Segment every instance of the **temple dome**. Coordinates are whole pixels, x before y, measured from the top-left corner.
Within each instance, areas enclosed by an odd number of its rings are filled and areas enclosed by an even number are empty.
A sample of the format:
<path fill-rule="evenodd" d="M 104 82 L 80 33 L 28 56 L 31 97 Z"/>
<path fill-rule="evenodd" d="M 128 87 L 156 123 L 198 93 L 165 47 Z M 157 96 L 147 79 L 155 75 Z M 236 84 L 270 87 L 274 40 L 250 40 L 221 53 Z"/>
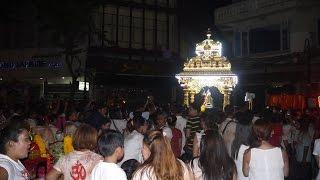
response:
<path fill-rule="evenodd" d="M 211 39 L 211 32 L 209 28 L 207 34 L 207 39 L 206 39 L 200 43 L 196 44 L 196 51 L 195 51 L 197 55 L 202 57 L 203 60 L 207 60 L 212 57 L 221 57 L 222 55 L 222 44 L 218 41 L 213 40 L 215 39 Z"/>

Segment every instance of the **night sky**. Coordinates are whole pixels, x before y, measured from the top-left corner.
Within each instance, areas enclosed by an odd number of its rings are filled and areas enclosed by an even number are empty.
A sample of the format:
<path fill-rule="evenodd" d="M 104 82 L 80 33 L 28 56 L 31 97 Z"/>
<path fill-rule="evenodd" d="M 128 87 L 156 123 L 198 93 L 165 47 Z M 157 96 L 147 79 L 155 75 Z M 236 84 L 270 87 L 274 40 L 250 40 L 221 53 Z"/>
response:
<path fill-rule="evenodd" d="M 217 30 L 214 25 L 214 9 L 218 7 L 228 4 L 231 0 L 193 0 L 191 1 L 181 0 L 180 9 L 182 33 L 182 38 L 185 42 L 188 47 L 188 57 L 193 56 L 194 54 L 195 43 L 200 42 L 206 38 L 205 34 L 207 33 L 207 28 L 211 28 L 212 32 L 213 32 L 213 36 L 221 40 L 222 38 Z"/>

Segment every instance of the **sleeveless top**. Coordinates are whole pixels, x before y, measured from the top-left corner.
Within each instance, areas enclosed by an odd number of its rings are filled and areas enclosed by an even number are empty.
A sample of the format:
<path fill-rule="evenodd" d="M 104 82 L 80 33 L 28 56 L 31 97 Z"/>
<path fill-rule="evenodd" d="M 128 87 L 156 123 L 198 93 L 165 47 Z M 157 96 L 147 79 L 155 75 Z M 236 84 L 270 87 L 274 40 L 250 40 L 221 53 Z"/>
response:
<path fill-rule="evenodd" d="M 8 175 L 8 180 L 27 180 L 31 179 L 30 176 L 30 175 L 24 166 L 19 160 L 17 161 L 12 160 L 11 158 L 6 155 L 2 154 L 0 154 L 0 167 L 4 168 L 7 171 Z"/>
<path fill-rule="evenodd" d="M 242 144 L 239 149 L 237 159 L 235 159 L 235 163 L 237 168 L 237 180 L 248 180 L 249 178 L 244 176 L 242 171 L 243 163 L 243 157 L 245 150 L 246 150 L 250 147 Z"/>
<path fill-rule="evenodd" d="M 249 170 L 249 179 L 252 180 L 282 180 L 284 179 L 284 175 L 283 171 L 284 165 L 282 154 L 282 150 L 280 148 L 276 147 L 275 148 L 263 150 L 264 149 L 252 148 L 251 151 L 251 157 L 249 165 L 250 169 Z"/>

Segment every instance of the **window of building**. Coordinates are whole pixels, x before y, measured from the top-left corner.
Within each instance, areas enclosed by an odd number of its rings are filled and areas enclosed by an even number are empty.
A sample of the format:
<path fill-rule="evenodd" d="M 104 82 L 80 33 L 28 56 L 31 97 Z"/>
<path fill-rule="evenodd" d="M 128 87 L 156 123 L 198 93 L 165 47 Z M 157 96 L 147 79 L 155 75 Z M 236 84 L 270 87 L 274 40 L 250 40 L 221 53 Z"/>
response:
<path fill-rule="evenodd" d="M 177 24 L 177 20 L 175 15 L 169 15 L 169 28 L 168 26 L 169 30 L 169 48 L 172 52 L 173 51 L 177 52 L 178 50 L 178 39 Z"/>
<path fill-rule="evenodd" d="M 100 7 L 93 11 L 92 16 L 91 14 L 91 19 L 93 22 L 94 27 L 91 29 L 90 36 L 90 41 L 89 39 L 90 46 L 96 46 L 100 45 L 101 41 L 101 35 L 102 19 L 102 13 L 103 15 L 102 9 L 104 8 Z"/>
<path fill-rule="evenodd" d="M 240 56 L 241 54 L 241 33 L 239 32 L 234 32 L 234 55 L 236 56 Z"/>
<path fill-rule="evenodd" d="M 157 2 L 159 6 L 163 7 L 167 7 L 167 0 L 156 0 L 159 2 Z"/>
<path fill-rule="evenodd" d="M 290 40 L 289 36 L 289 32 L 288 28 L 283 28 L 281 34 L 282 32 L 282 50 L 288 50 L 289 48 L 289 40 Z"/>
<path fill-rule="evenodd" d="M 116 45 L 116 38 L 117 22 L 116 24 L 117 18 L 117 7 L 109 5 L 104 7 L 104 29 L 104 45 L 108 46 L 112 46 Z"/>
<path fill-rule="evenodd" d="M 167 17 L 165 13 L 158 13 L 157 20 L 157 47 L 158 49 L 162 49 L 167 47 Z"/>
<path fill-rule="evenodd" d="M 155 12 L 150 10 L 146 10 L 145 13 L 145 48 L 148 49 L 154 49 L 154 41 L 155 33 L 154 35 L 155 27 Z"/>
<path fill-rule="evenodd" d="M 249 33 L 249 37 L 250 53 L 262 53 L 266 52 L 279 51 L 281 50 L 280 25 L 274 25 L 270 26 L 260 28 L 252 29 L 251 29 Z"/>
<path fill-rule="evenodd" d="M 120 47 L 127 48 L 129 47 L 130 31 L 130 9 L 127 7 L 121 7 L 119 8 L 118 25 L 118 43 Z"/>
<path fill-rule="evenodd" d="M 143 30 L 142 32 L 143 24 L 143 17 L 142 9 L 133 9 L 132 16 L 132 47 L 138 49 L 142 48 L 142 43 L 143 39 L 142 36 Z"/>
<path fill-rule="evenodd" d="M 242 51 L 242 56 L 247 56 L 248 54 L 248 33 L 246 32 L 242 32 L 242 39 L 241 37 L 242 43 L 242 49 L 241 47 Z"/>
<path fill-rule="evenodd" d="M 175 8 L 176 6 L 176 0 L 169 0 L 169 7 L 171 8 Z"/>

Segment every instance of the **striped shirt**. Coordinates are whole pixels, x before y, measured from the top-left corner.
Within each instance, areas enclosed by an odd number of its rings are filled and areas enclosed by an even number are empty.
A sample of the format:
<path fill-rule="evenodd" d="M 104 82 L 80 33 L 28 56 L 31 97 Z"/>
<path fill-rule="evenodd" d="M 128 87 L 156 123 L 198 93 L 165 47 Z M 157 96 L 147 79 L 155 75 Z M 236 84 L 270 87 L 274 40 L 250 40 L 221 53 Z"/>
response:
<path fill-rule="evenodd" d="M 190 118 L 187 120 L 186 129 L 189 129 L 190 131 L 190 135 L 187 140 L 187 145 L 191 150 L 193 146 L 193 139 L 196 133 L 196 132 L 200 132 L 202 129 L 200 123 L 201 125 L 200 121 L 200 117 L 192 117 L 194 118 Z"/>

